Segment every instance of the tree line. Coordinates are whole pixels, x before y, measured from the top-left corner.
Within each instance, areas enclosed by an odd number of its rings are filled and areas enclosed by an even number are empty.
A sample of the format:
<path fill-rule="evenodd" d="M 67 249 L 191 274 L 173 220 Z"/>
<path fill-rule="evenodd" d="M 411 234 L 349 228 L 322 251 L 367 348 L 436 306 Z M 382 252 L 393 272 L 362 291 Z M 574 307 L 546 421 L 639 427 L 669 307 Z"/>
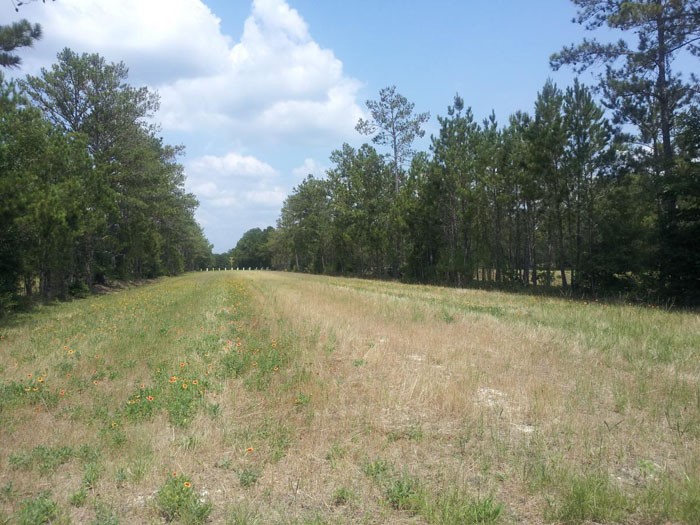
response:
<path fill-rule="evenodd" d="M 413 104 L 391 87 L 381 90 L 379 99 L 366 102 L 372 119 L 358 122 L 357 131 L 372 136 L 372 142 L 355 149 L 346 143 L 330 155 L 332 166 L 323 178 L 307 177 L 286 199 L 275 229 L 264 235 L 249 235 L 230 255 L 246 256 L 249 246 L 266 253 L 275 268 L 331 274 L 401 278 L 410 281 L 464 286 L 482 283 L 536 287 L 556 284 L 565 290 L 597 294 L 619 294 L 693 304 L 700 302 L 700 115 L 697 78 L 684 79 L 674 68 L 678 56 L 698 57 L 700 47 L 700 2 L 577 0 L 578 22 L 590 29 L 606 26 L 626 36 L 612 45 L 588 39 L 551 56 L 551 66 L 597 71 L 599 83 L 591 89 L 578 81 L 563 90 L 548 79 L 538 94 L 531 112 L 518 111 L 500 125 L 493 113 L 480 123 L 458 94 L 439 121 L 439 130 L 426 153 L 410 149 L 428 115 L 415 113 Z M 385 147 L 384 155 L 374 147 Z"/>
<path fill-rule="evenodd" d="M 65 48 L 50 68 L 18 81 L 7 80 L 0 71 L 0 288 L 0 312 L 22 297 L 65 298 L 111 279 L 138 279 L 178 273 L 204 266 L 210 263 L 211 247 L 193 216 L 198 200 L 184 190 L 184 170 L 177 160 L 183 148 L 164 144 L 151 120 L 158 107 L 158 95 L 145 88 L 135 88 L 128 83 L 128 68 L 122 63 L 108 63 L 98 54 L 79 54 Z M 19 67 L 19 59 L 13 50 L 30 44 L 42 35 L 39 27 L 24 21 L 0 28 L 0 66 Z"/>

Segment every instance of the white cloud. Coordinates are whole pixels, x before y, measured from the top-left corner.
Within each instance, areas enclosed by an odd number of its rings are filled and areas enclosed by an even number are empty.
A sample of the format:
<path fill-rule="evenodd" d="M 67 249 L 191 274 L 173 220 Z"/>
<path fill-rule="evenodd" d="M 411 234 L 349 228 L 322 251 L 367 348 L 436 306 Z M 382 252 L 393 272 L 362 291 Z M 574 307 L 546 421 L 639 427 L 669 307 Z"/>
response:
<path fill-rule="evenodd" d="M 309 158 L 305 158 L 303 164 L 293 169 L 292 174 L 297 180 L 301 180 L 307 177 L 308 175 L 312 175 L 317 178 L 324 177 L 327 167 L 319 163 L 315 159 Z"/>
<path fill-rule="evenodd" d="M 23 67 L 10 75 L 38 74 L 41 67 L 50 67 L 59 51 L 66 46 L 79 53 L 99 53 L 109 62 L 123 61 L 129 69 L 129 83 L 138 86 L 147 85 L 160 93 L 162 109 L 154 118 L 162 127 L 166 142 L 185 142 L 189 158 L 185 159 L 187 187 L 201 202 L 196 216 L 219 252 L 228 248 L 249 228 L 273 225 L 291 188 L 309 173 L 322 177 L 325 168 L 308 157 L 300 167 L 292 169 L 300 154 L 320 155 L 357 136 L 353 128 L 363 113 L 356 99 L 361 83 L 345 74 L 340 59 L 314 41 L 306 21 L 284 0 L 252 0 L 250 14 L 241 25 L 242 33 L 237 40 L 223 33 L 221 21 L 207 5 L 207 0 L 61 0 L 44 4 L 37 2 L 24 5 L 19 13 L 14 13 L 11 2 L 0 1 L 0 19 L 9 22 L 23 18 L 42 24 L 45 37 L 31 49 L 22 49 Z"/>
<path fill-rule="evenodd" d="M 130 80 L 151 85 L 161 84 L 178 79 L 212 74 L 219 70 L 228 57 L 231 40 L 220 32 L 220 20 L 201 0 L 121 0 L 117 2 L 86 0 L 61 0 L 44 5 L 28 5 L 11 18 L 27 17 L 41 24 L 44 30 L 44 37 L 36 46 L 36 52 L 25 52 L 25 72 L 37 72 L 39 67 L 52 63 L 58 50 L 68 47 L 77 52 L 98 52 L 109 61 L 123 61 L 130 68 Z"/>
<path fill-rule="evenodd" d="M 363 113 L 355 99 L 361 83 L 344 75 L 342 64 L 330 50 L 323 49 L 311 38 L 306 24 L 297 11 L 291 8 L 282 0 L 255 0 L 251 14 L 245 22 L 241 40 L 230 49 L 219 70 L 213 74 L 179 80 L 159 87 L 162 98 L 162 120 L 165 127 L 189 131 L 205 126 L 233 136 L 244 134 L 256 141 L 290 139 L 303 143 L 345 139 L 354 133 L 354 125 Z"/>
<path fill-rule="evenodd" d="M 221 156 L 206 155 L 186 162 L 187 184 L 188 191 L 195 193 L 201 203 L 196 216 L 203 225 L 208 226 L 207 231 L 210 240 L 222 251 L 233 246 L 244 232 L 253 227 L 266 227 L 274 224 L 278 216 L 280 208 L 288 193 L 280 175 L 272 166 L 252 156 L 231 152 Z"/>
<path fill-rule="evenodd" d="M 278 206 L 284 200 L 269 198 L 279 190 L 279 175 L 270 165 L 251 156 L 232 152 L 220 157 L 208 155 L 191 160 L 186 164 L 187 180 L 188 189 L 198 195 L 201 207 L 234 207 L 240 210 L 254 204 L 271 204 Z"/>

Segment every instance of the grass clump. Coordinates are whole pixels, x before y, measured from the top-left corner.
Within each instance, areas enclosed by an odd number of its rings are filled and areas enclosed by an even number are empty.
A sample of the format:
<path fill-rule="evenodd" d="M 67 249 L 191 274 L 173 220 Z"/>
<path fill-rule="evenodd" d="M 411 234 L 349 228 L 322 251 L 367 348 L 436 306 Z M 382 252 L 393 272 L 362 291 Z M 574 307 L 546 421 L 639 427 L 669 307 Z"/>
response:
<path fill-rule="evenodd" d="M 176 520 L 189 525 L 196 525 L 205 523 L 213 507 L 211 503 L 205 500 L 200 499 L 200 496 L 194 490 L 192 482 L 185 476 L 177 474 L 169 478 L 160 489 L 156 495 L 156 505 L 160 515 L 168 522 Z"/>
<path fill-rule="evenodd" d="M 41 473 L 45 473 L 53 471 L 59 466 L 71 460 L 75 455 L 73 449 L 67 446 L 57 447 L 51 447 L 40 445 L 28 452 L 11 454 L 9 458 L 9 463 L 12 468 L 27 470 L 36 469 Z"/>
<path fill-rule="evenodd" d="M 391 479 L 386 483 L 385 496 L 387 501 L 394 510 L 407 511 L 414 513 L 418 513 L 424 508 L 426 495 L 423 485 L 417 477 L 411 475 L 404 471 L 399 475 Z"/>
<path fill-rule="evenodd" d="M 429 523 L 440 525 L 479 524 L 490 524 L 497 523 L 503 512 L 503 505 L 495 502 L 491 496 L 484 498 L 473 498 L 458 490 L 448 490 L 435 498 L 429 505 L 425 512 L 426 517 Z"/>
<path fill-rule="evenodd" d="M 20 505 L 20 509 L 16 516 L 14 521 L 19 525 L 35 525 L 50 524 L 67 523 L 67 521 L 63 521 L 58 505 L 52 498 L 50 492 L 43 492 L 34 497 L 23 500 Z"/>
<path fill-rule="evenodd" d="M 559 496 L 559 501 L 552 505 L 548 518 L 567 524 L 578 524 L 588 522 L 619 522 L 630 513 L 628 507 L 630 501 L 617 486 L 610 482 L 608 476 L 600 473 L 592 473 L 584 475 L 574 475 L 563 483 L 564 488 Z"/>

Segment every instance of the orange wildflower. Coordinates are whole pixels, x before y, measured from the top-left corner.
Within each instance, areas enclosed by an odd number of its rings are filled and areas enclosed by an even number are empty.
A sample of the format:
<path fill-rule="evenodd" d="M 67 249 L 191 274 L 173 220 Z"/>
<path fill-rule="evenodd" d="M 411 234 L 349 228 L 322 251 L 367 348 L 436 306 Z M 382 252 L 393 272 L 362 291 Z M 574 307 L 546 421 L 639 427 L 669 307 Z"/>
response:
<path fill-rule="evenodd" d="M 184 487 L 189 489 L 190 487 L 191 489 L 192 484 L 189 482 L 184 482 Z"/>
<path fill-rule="evenodd" d="M 174 375 L 170 377 L 169 381 L 170 383 L 174 383 L 177 382 L 177 376 L 174 376 Z"/>
<path fill-rule="evenodd" d="M 187 389 L 188 386 L 187 383 L 182 383 L 182 389 Z"/>
<path fill-rule="evenodd" d="M 154 397 L 150 395 L 145 398 L 149 401 L 153 401 L 154 399 Z"/>
<path fill-rule="evenodd" d="M 252 447 L 248 447 L 246 450 L 247 453 L 252 453 L 254 450 L 254 448 Z"/>

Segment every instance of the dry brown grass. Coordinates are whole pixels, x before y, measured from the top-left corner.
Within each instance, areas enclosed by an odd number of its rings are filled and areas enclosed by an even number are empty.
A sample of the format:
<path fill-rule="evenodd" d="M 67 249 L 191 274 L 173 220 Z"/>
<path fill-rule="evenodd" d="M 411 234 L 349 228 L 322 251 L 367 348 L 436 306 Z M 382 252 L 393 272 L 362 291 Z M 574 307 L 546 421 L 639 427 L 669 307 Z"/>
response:
<path fill-rule="evenodd" d="M 0 412 L 3 449 L 0 457 L 0 517 L 16 514 L 20 500 L 49 489 L 67 521 L 86 524 L 97 519 L 97 507 L 106 505 L 122 523 L 161 523 L 154 496 L 173 471 L 188 475 L 202 497 L 213 504 L 210 522 L 220 523 L 288 523 L 460 523 L 438 515 L 441 495 L 455 491 L 476 503 L 489 497 L 503 505 L 500 523 L 621 521 L 633 523 L 688 522 L 700 498 L 688 493 L 700 480 L 700 317 L 694 314 L 460 290 L 266 272 L 195 275 L 58 307 L 50 313 L 2 330 L 2 384 L 41 372 L 57 391 L 65 383 L 69 394 L 55 405 L 23 405 Z M 185 426 L 173 425 L 164 411 L 142 421 L 121 420 L 120 409 L 141 385 L 181 371 L 208 383 L 204 405 Z M 26 454 L 38 447 L 82 446 L 92 447 L 102 472 L 82 507 L 67 503 L 81 486 L 89 460 L 76 457 L 43 475 L 12 465 L 11 455 Z M 290 357 L 262 388 L 251 382 L 255 370 L 237 378 L 220 374 L 221 359 L 237 337 L 247 352 L 272 343 Z M 419 480 L 427 503 L 419 509 L 397 511 L 386 499 L 387 486 L 403 475 Z M 619 506 L 618 493 L 628 502 L 620 515 L 610 508 L 587 510 L 569 488 L 604 478 L 609 481 L 595 498 L 610 498 L 607 507 Z M 83 356 L 68 373 L 85 381 L 81 393 L 60 371 L 66 345 Z M 250 313 L 236 319 L 240 298 L 228 288 L 243 282 Z M 372 477 L 371 466 L 386 465 L 386 477 Z M 106 370 L 106 377 L 92 385 L 92 376 Z"/>
<path fill-rule="evenodd" d="M 280 274 L 249 275 L 260 294 L 260 306 L 269 320 L 279 319 L 280 330 L 313 335 L 300 350 L 315 379 L 313 420 L 296 448 L 279 468 L 314 483 L 309 506 L 321 509 L 329 496 L 316 485 L 351 486 L 365 506 L 374 496 L 360 470 L 363 462 L 381 457 L 415 473 L 438 492 L 456 484 L 475 494 L 492 494 L 505 504 L 507 520 L 534 523 L 544 521 L 552 487 L 538 477 L 565 478 L 567 474 L 606 471 L 623 489 L 643 487 L 651 477 L 698 477 L 700 391 L 698 387 L 698 337 L 700 326 L 697 315 L 683 315 L 623 306 L 591 305 L 490 293 Z M 664 331 L 666 340 L 675 329 L 684 334 L 668 363 L 629 358 L 627 352 L 654 353 L 654 335 Z M 690 397 L 681 403 L 687 432 L 675 428 L 659 407 L 676 403 L 669 395 L 681 386 Z M 624 336 L 615 333 L 618 320 L 640 325 L 641 334 L 615 346 Z M 323 459 L 334 446 L 345 452 L 337 473 Z M 557 323 L 560 316 L 574 317 L 573 326 Z M 634 519 L 642 520 L 647 509 L 641 509 Z"/>

